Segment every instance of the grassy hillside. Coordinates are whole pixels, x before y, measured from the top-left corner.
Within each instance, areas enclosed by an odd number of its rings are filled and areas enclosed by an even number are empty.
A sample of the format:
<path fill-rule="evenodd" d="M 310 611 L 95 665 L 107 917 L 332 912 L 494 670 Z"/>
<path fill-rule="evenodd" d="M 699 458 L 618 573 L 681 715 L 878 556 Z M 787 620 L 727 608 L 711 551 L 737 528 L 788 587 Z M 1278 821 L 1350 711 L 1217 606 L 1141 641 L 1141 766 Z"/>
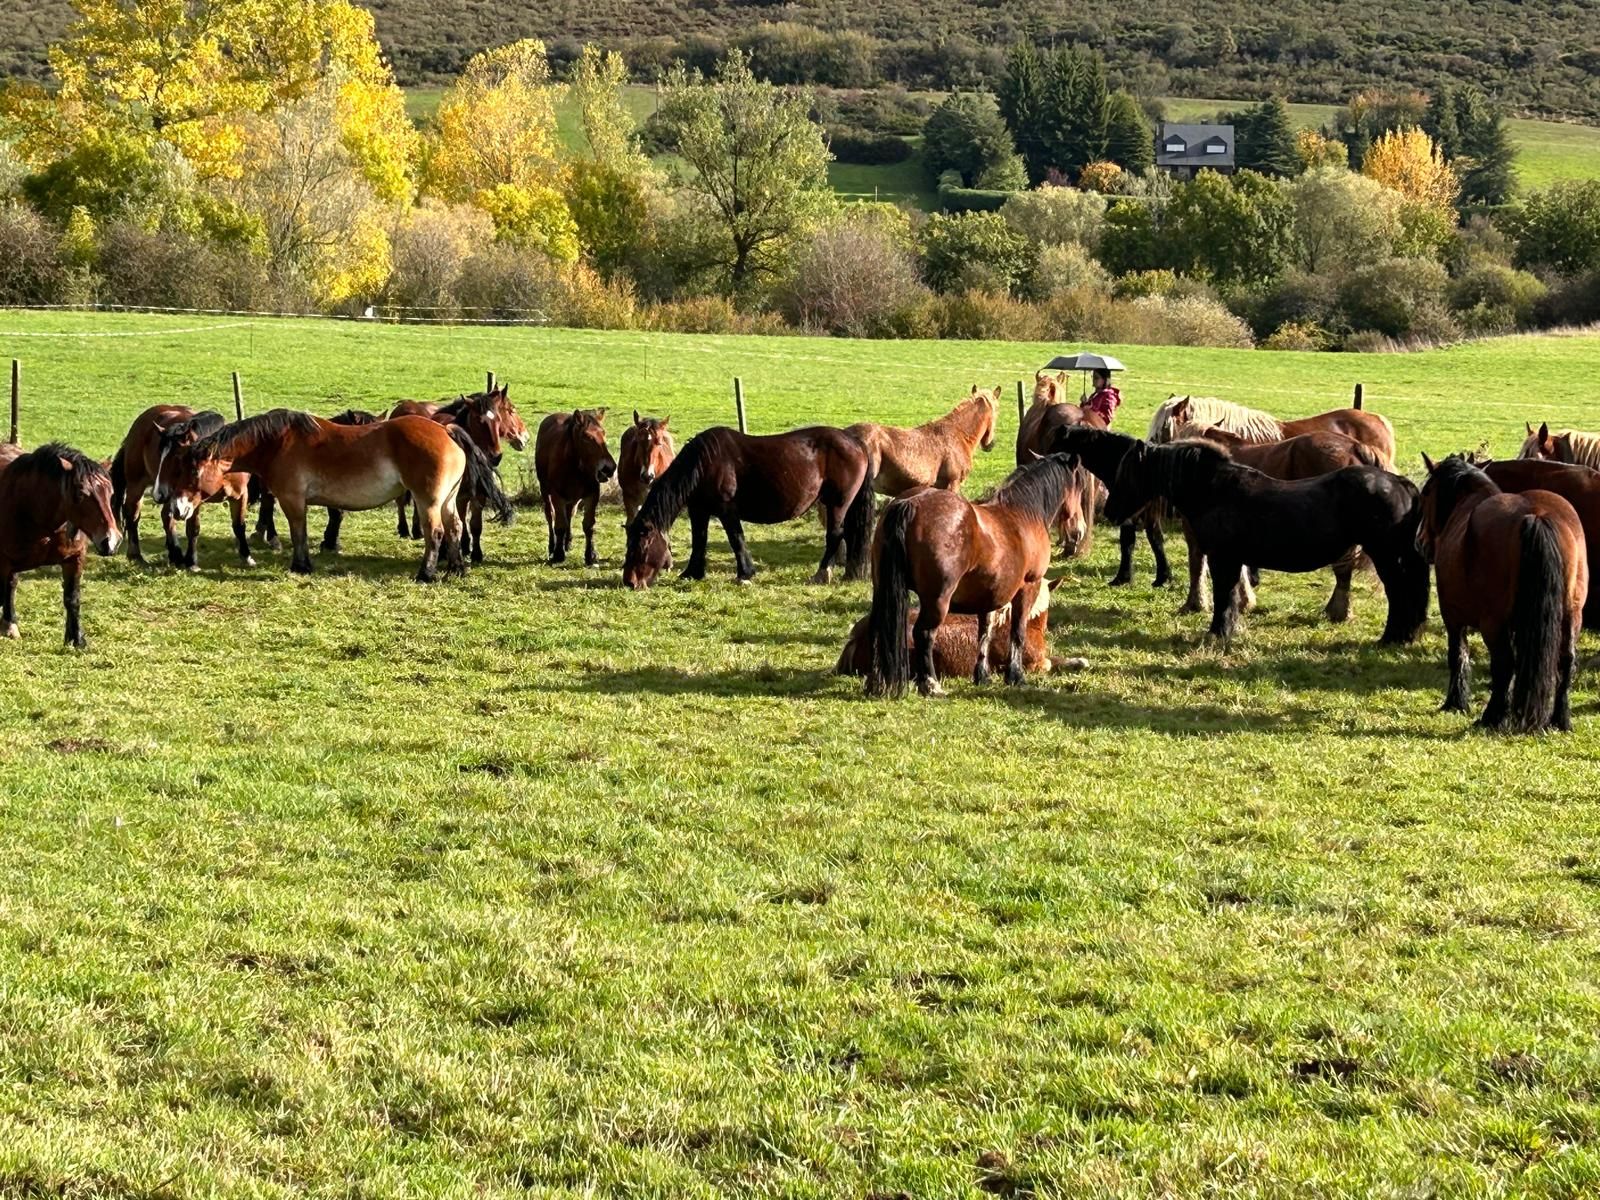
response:
<path fill-rule="evenodd" d="M 4 869 L 0 1194 L 26 1196 L 960 1196 L 1586 1195 L 1600 1188 L 1596 958 L 1600 951 L 1600 699 L 1592 667 L 1579 678 L 1574 736 L 1534 741 L 1484 737 L 1436 711 L 1445 678 L 1438 625 L 1415 648 L 1378 650 L 1381 601 L 1363 581 L 1348 628 L 1318 619 L 1327 578 L 1268 576 L 1245 635 L 1225 652 L 1149 585 L 1106 590 L 1114 537 L 1058 572 L 1052 649 L 1091 658 L 1091 671 L 1008 690 L 957 683 L 947 703 L 872 703 L 829 672 L 845 629 L 867 607 L 866 585 L 807 586 L 820 542 L 814 520 L 749 531 L 762 575 L 736 588 L 719 538 L 706 584 L 621 590 L 619 510 L 606 508 L 599 570 L 545 567 L 539 517 L 488 532 L 492 561 L 466 581 L 422 590 L 386 511 L 350 518 L 345 556 L 302 581 L 270 554 L 253 570 L 234 566 L 219 513 L 208 512 L 200 576 L 94 561 L 83 602 L 90 652 L 62 653 L 56 581 L 31 575 L 19 589 L 24 640 L 0 645 L 0 863 Z M 108 455 L 131 416 L 154 401 L 226 404 L 228 370 L 243 370 L 248 403 L 334 409 L 459 390 L 496 368 L 528 416 L 595 403 L 665 413 L 682 436 L 731 416 L 729 376 L 744 377 L 755 430 L 872 417 L 914 422 L 943 411 L 974 381 L 1013 381 L 1062 347 L 754 339 L 7 313 L 0 314 L 0 352 L 26 358 L 25 438 L 61 437 Z M 1600 338 L 1492 342 L 1402 358 L 1125 348 L 1130 429 L 1172 388 L 1206 390 L 1297 415 L 1344 403 L 1355 379 L 1395 424 L 1404 460 L 1488 441 L 1510 451 L 1525 418 L 1592 424 Z M 1003 476 L 1016 423 L 1009 407 L 971 490 Z"/>

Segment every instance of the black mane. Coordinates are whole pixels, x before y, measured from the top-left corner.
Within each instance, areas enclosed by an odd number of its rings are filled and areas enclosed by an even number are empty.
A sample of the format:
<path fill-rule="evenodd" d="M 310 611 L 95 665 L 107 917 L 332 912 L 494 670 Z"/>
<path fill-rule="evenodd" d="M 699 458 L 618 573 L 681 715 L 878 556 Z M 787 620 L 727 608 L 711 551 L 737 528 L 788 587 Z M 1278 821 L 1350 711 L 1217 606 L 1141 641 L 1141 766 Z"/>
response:
<path fill-rule="evenodd" d="M 454 400 L 442 405 L 435 415 L 448 416 L 455 420 L 463 420 L 471 408 L 482 408 L 489 399 L 489 393 L 479 392 L 471 394 L 461 394 Z"/>
<path fill-rule="evenodd" d="M 368 426 L 381 422 L 385 418 L 377 414 L 366 410 L 348 409 L 328 419 L 330 423 L 343 426 Z"/>
<path fill-rule="evenodd" d="M 196 442 L 191 449 L 201 458 L 218 457 L 230 457 L 237 449 L 240 443 L 247 442 L 252 446 L 266 440 L 279 437 L 290 431 L 311 434 L 318 430 L 318 419 L 311 414 L 301 411 L 280 408 L 223 426 Z"/>
<path fill-rule="evenodd" d="M 1213 479 L 1219 471 L 1231 466 L 1239 470 L 1252 470 L 1233 463 L 1231 456 L 1225 449 L 1211 442 L 1197 439 L 1149 446 L 1146 462 L 1146 468 L 1157 492 L 1170 498 L 1173 489 L 1192 482 Z"/>
<path fill-rule="evenodd" d="M 1455 454 L 1436 464 L 1425 485 L 1435 490 L 1436 500 L 1436 518 L 1441 528 L 1448 521 L 1451 514 L 1465 494 L 1486 486 L 1496 492 L 1501 490 L 1485 472 L 1464 455 Z"/>
<path fill-rule="evenodd" d="M 700 484 L 708 456 L 720 451 L 726 454 L 725 435 L 730 431 L 723 427 L 714 427 L 698 434 L 690 440 L 651 487 L 635 520 L 635 524 L 647 522 L 663 532 L 670 529 Z"/>
<path fill-rule="evenodd" d="M 1018 468 L 1006 482 L 980 503 L 1017 509 L 1033 514 L 1047 523 L 1053 521 L 1062 508 L 1063 496 L 1077 466 L 1071 454 L 1053 453 L 1047 456 Z"/>
<path fill-rule="evenodd" d="M 195 414 L 186 419 L 172 423 L 161 430 L 158 438 L 161 448 L 165 452 L 190 437 L 203 438 L 220 430 L 227 423 L 221 413 L 209 409 Z"/>
<path fill-rule="evenodd" d="M 1123 459 L 1138 443 L 1138 439 L 1127 435 L 1086 425 L 1072 424 L 1058 428 L 1050 446 L 1052 452 L 1077 454 L 1086 468 L 1102 482 L 1110 486 Z"/>
<path fill-rule="evenodd" d="M 36 477 L 47 485 L 74 488 L 85 486 L 99 478 L 109 478 L 104 467 L 81 451 L 61 443 L 49 443 L 16 458 L 6 473 L 13 480 L 29 477 Z"/>

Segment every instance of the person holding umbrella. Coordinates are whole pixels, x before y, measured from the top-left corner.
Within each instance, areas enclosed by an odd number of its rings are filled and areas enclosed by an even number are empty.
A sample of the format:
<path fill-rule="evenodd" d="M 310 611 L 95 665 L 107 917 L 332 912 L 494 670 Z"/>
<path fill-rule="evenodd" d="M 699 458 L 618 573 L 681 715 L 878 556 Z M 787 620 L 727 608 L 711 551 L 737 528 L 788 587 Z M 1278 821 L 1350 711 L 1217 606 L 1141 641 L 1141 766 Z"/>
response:
<path fill-rule="evenodd" d="M 1082 403 L 1082 408 L 1087 412 L 1096 414 L 1103 420 L 1107 429 L 1111 426 L 1116 409 L 1120 407 L 1122 400 L 1119 390 L 1111 384 L 1111 372 L 1104 368 L 1096 368 L 1092 374 L 1094 390 Z"/>

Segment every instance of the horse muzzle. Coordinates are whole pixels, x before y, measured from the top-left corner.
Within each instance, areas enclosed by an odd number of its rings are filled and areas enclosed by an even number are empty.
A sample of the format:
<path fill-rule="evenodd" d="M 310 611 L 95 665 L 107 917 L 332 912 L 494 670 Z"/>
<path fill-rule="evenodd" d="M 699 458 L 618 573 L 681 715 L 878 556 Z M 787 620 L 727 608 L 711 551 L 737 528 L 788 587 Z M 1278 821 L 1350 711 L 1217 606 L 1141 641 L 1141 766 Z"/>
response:
<path fill-rule="evenodd" d="M 178 496 L 171 499 L 170 505 L 176 520 L 187 521 L 195 513 L 195 507 L 192 501 L 186 496 Z"/>
<path fill-rule="evenodd" d="M 94 543 L 97 554 L 103 557 L 110 557 L 114 555 L 121 543 L 120 534 L 115 531 L 111 531 Z"/>
<path fill-rule="evenodd" d="M 525 451 L 527 447 L 527 437 L 525 435 L 509 437 L 508 439 L 511 445 L 516 451 L 521 452 Z"/>
<path fill-rule="evenodd" d="M 616 468 L 614 463 L 601 463 L 597 470 L 596 475 L 599 482 L 603 484 L 609 481 L 616 474 Z"/>

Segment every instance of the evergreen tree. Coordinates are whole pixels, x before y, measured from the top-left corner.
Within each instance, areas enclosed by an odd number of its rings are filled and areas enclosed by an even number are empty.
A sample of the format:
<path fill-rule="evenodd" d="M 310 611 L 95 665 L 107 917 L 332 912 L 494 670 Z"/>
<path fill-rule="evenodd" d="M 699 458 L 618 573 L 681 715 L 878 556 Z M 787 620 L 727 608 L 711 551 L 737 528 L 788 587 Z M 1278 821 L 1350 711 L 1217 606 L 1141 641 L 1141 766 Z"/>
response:
<path fill-rule="evenodd" d="M 1423 124 L 1423 128 L 1448 157 L 1452 158 L 1459 152 L 1460 130 L 1457 117 L 1458 95 L 1455 87 L 1447 82 L 1441 84 L 1431 97 Z"/>
<path fill-rule="evenodd" d="M 1470 133 L 1462 132 L 1463 161 L 1461 202 L 1497 205 L 1507 203 L 1516 187 L 1515 164 L 1516 151 L 1499 111 L 1491 108 Z"/>
<path fill-rule="evenodd" d="M 1240 168 L 1280 177 L 1290 177 L 1300 172 L 1301 162 L 1297 148 L 1297 136 L 1286 104 L 1280 97 L 1275 97 L 1233 116 L 1236 142 L 1236 164 Z"/>
<path fill-rule="evenodd" d="M 1044 118 L 1046 82 L 1044 65 L 1033 43 L 1025 41 L 1016 46 L 1008 57 L 1005 71 L 997 92 L 999 110 L 1025 163 L 1030 180 L 1036 184 L 1044 179 L 1050 166 L 1047 153 L 1048 138 Z"/>
<path fill-rule="evenodd" d="M 1120 90 L 1110 96 L 1107 111 L 1106 134 L 1106 157 L 1131 174 L 1140 174 L 1154 164 L 1153 131 L 1137 100 L 1128 92 Z"/>
<path fill-rule="evenodd" d="M 1044 111 L 1049 137 L 1048 153 L 1049 165 L 1066 174 L 1075 176 L 1088 163 L 1105 159 L 1107 147 L 1107 121 L 1110 98 L 1103 61 L 1098 54 L 1075 47 L 1058 51 L 1051 61 Z"/>

